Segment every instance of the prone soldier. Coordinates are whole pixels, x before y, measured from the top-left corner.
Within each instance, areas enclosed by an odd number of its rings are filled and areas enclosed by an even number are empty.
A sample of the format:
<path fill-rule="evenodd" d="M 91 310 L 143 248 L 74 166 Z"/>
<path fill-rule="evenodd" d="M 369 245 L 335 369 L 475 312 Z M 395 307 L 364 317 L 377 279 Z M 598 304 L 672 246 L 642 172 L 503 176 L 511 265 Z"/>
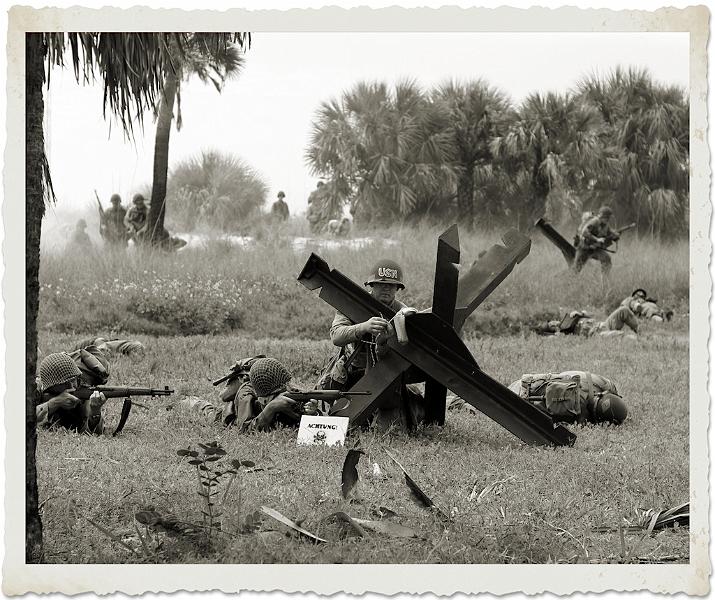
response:
<path fill-rule="evenodd" d="M 628 297 L 623 300 L 621 305 L 629 308 L 636 316 L 657 322 L 670 321 L 673 315 L 673 310 L 666 310 L 658 306 L 657 302 L 654 298 L 650 298 L 644 289 L 638 288 Z"/>
<path fill-rule="evenodd" d="M 612 381 L 600 375 L 583 371 L 565 371 L 560 373 L 526 374 L 509 385 L 509 389 L 523 399 L 529 401 L 558 421 L 581 424 L 590 423 L 609 423 L 617 425 L 623 423 L 627 416 L 627 407 Z"/>
<path fill-rule="evenodd" d="M 603 321 L 595 320 L 587 311 L 572 311 L 568 313 L 560 320 L 550 320 L 546 324 L 535 327 L 534 331 L 543 335 L 573 335 L 592 336 L 596 335 L 607 336 L 616 336 L 625 334 L 625 327 L 630 328 L 634 334 L 638 334 L 638 324 L 635 314 L 626 306 L 619 306 Z"/>

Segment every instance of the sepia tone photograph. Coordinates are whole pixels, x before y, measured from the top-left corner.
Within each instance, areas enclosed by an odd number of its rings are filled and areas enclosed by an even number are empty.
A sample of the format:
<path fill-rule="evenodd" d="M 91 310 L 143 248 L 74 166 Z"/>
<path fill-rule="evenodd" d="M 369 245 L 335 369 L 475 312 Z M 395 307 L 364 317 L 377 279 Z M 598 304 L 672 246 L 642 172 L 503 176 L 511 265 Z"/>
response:
<path fill-rule="evenodd" d="M 24 565 L 40 569 L 63 565 L 313 565 L 528 565 L 589 567 L 582 590 L 619 589 L 617 582 L 600 589 L 601 567 L 621 565 L 636 577 L 643 564 L 692 578 L 696 544 L 698 565 L 707 567 L 706 481 L 692 494 L 693 441 L 706 462 L 705 414 L 694 420 L 691 385 L 706 398 L 705 357 L 695 380 L 690 356 L 705 349 L 707 302 L 692 297 L 696 269 L 708 287 L 706 256 L 693 257 L 710 217 L 708 196 L 693 198 L 693 114 L 704 128 L 703 79 L 693 82 L 693 35 L 687 26 L 598 30 L 420 29 L 419 18 L 402 29 L 331 30 L 323 21 L 297 20 L 295 30 L 228 18 L 232 33 L 179 13 L 162 31 L 160 13 L 144 28 L 126 12 L 116 27 L 101 27 L 100 11 L 87 11 L 88 20 L 17 7 L 10 11 L 10 46 L 22 56 L 15 131 L 24 147 L 24 243 L 25 315 L 5 315 L 25 324 Z M 18 584 L 18 591 L 102 591 L 101 587 Z M 696 539 L 691 528 L 691 501 L 701 514 Z"/>

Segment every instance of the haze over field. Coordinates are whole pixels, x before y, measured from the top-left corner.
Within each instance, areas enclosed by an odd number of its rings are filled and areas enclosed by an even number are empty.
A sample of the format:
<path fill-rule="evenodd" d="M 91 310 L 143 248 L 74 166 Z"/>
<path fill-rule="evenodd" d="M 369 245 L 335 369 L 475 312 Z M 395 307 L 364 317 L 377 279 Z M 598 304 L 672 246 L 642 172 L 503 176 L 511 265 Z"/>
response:
<path fill-rule="evenodd" d="M 292 214 L 305 211 L 307 197 L 317 181 L 306 168 L 304 155 L 309 136 L 311 120 L 320 103 L 334 97 L 361 80 L 380 80 L 392 83 L 401 78 L 414 78 L 427 88 L 450 78 L 471 79 L 480 77 L 509 94 L 516 103 L 533 91 L 565 91 L 591 72 L 605 73 L 620 64 L 647 68 L 656 80 L 688 87 L 688 33 L 335 33 L 257 33 L 247 54 L 245 69 L 238 79 L 229 81 L 221 95 L 194 77 L 182 87 L 182 129 L 171 133 L 170 166 L 209 147 L 238 155 L 260 172 L 269 185 L 269 202 L 283 189 Z M 55 189 L 59 202 L 54 212 L 83 210 L 94 203 L 94 188 L 105 202 L 114 191 L 121 194 L 125 205 L 136 190 L 151 183 L 154 129 L 151 115 L 146 115 L 145 130 L 136 129 L 136 145 L 127 141 L 117 125 L 102 118 L 102 91 L 100 86 L 78 86 L 71 71 L 55 69 L 47 96 L 47 144 Z"/>

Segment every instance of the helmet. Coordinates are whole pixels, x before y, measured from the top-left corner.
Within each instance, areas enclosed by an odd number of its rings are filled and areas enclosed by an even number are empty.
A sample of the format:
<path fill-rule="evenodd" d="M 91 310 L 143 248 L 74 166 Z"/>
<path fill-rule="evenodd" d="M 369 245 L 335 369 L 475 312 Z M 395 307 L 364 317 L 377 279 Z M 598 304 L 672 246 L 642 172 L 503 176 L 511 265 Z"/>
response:
<path fill-rule="evenodd" d="M 250 382 L 259 397 L 265 397 L 284 389 L 286 384 L 291 380 L 292 374 L 288 372 L 284 365 L 275 359 L 271 358 L 262 358 L 255 361 L 250 368 L 249 375 Z"/>
<path fill-rule="evenodd" d="M 368 280 L 364 282 L 364 285 L 371 285 L 375 283 L 389 283 L 398 285 L 400 289 L 404 289 L 403 278 L 403 269 L 395 262 L 387 259 L 383 259 L 376 262 L 368 276 Z"/>
<path fill-rule="evenodd" d="M 56 385 L 67 383 L 81 375 L 80 371 L 75 363 L 66 352 L 49 354 L 40 362 L 39 373 L 40 388 L 42 392 Z"/>
<path fill-rule="evenodd" d="M 605 206 L 600 207 L 598 212 L 598 216 L 601 217 L 610 217 L 614 214 L 613 213 L 612 209 L 608 206 L 603 205 Z"/>
<path fill-rule="evenodd" d="M 638 294 L 640 294 L 644 297 L 642 298 L 647 298 L 648 295 L 646 291 L 642 288 L 637 288 L 639 289 L 634 290 L 632 294 L 632 297 L 634 297 Z"/>
<path fill-rule="evenodd" d="M 616 394 L 610 393 L 604 393 L 601 398 L 597 401 L 595 412 L 596 416 L 599 421 L 609 421 L 615 424 L 620 424 L 627 418 L 627 408 L 622 398 Z"/>
<path fill-rule="evenodd" d="M 118 203 L 122 202 L 121 201 L 121 198 L 119 194 L 113 194 L 110 198 L 110 202 L 113 203 L 117 202 Z"/>
<path fill-rule="evenodd" d="M 144 196 L 143 195 L 138 193 L 139 194 L 135 194 L 133 198 L 133 203 L 136 204 L 141 201 L 141 202 L 145 202 Z"/>
<path fill-rule="evenodd" d="M 280 199 L 281 198 L 285 197 L 285 193 L 283 191 L 279 191 L 277 195 Z"/>

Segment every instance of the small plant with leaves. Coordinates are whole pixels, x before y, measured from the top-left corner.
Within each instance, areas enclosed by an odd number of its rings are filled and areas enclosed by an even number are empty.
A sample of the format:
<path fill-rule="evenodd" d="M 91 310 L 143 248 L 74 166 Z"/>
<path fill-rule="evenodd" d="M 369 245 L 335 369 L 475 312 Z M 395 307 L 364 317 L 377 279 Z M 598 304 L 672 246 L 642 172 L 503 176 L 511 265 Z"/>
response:
<path fill-rule="evenodd" d="M 200 450 L 190 448 L 180 449 L 176 452 L 179 456 L 188 458 L 188 464 L 196 466 L 198 486 L 197 493 L 202 498 L 202 507 L 203 523 L 210 538 L 213 531 L 222 531 L 221 519 L 223 512 L 223 506 L 230 490 L 238 475 L 241 467 L 255 467 L 255 463 L 249 460 L 230 459 L 230 466 L 217 463 L 228 453 L 215 441 L 204 443 L 198 443 Z M 216 502 L 219 495 L 219 483 L 228 476 L 228 482 L 225 487 L 220 503 Z M 240 514 L 240 488 L 239 490 L 239 516 Z"/>

